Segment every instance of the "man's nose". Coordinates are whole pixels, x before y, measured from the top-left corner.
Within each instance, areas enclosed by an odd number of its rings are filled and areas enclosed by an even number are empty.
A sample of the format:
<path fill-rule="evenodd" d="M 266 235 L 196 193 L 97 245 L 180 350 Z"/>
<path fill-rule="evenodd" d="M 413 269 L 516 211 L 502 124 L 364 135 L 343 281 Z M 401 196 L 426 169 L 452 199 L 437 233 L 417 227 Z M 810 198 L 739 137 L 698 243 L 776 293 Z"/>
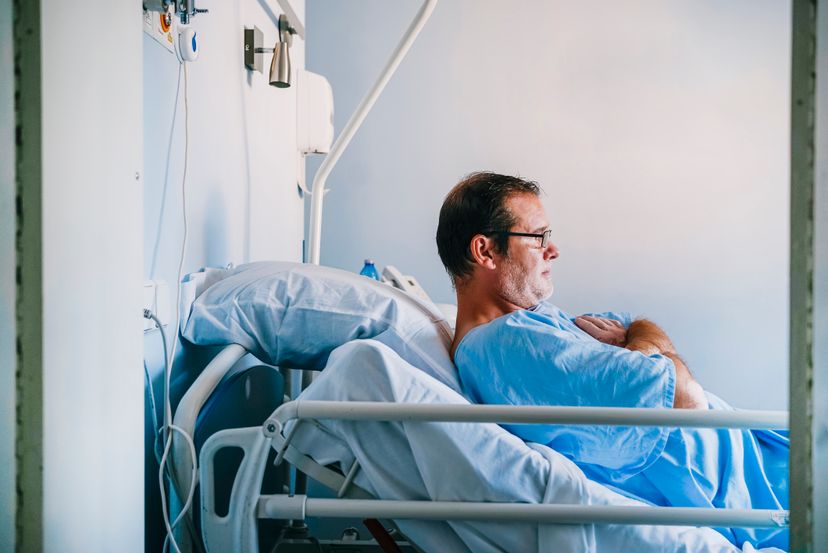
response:
<path fill-rule="evenodd" d="M 544 252 L 544 259 L 549 260 L 556 259 L 560 256 L 560 251 L 556 245 L 551 241 L 549 241 L 546 248 Z"/>

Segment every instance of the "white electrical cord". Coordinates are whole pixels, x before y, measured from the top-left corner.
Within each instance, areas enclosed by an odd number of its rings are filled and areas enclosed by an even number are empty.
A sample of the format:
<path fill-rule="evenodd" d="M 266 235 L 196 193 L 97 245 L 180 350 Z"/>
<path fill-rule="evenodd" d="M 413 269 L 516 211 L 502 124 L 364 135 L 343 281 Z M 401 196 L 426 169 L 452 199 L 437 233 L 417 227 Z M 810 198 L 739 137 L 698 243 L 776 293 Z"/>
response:
<path fill-rule="evenodd" d="M 157 231 L 154 243 L 151 261 L 150 275 L 149 279 L 154 281 L 155 277 L 158 254 L 162 233 L 161 234 L 166 206 L 167 191 L 169 182 L 170 162 L 172 155 L 173 141 L 176 122 L 177 117 L 181 79 L 182 64 L 180 62 L 178 71 L 176 92 L 173 104 L 174 110 L 170 126 L 170 130 L 166 161 L 163 185 L 161 196 L 161 203 L 158 216 Z"/>
<path fill-rule="evenodd" d="M 170 449 L 166 447 L 162 456 L 157 449 L 158 439 L 162 429 L 158 427 L 157 414 L 154 397 L 154 392 L 150 375 L 146 363 L 144 363 L 145 374 L 147 379 L 150 396 L 150 405 L 153 415 L 152 420 L 154 431 L 154 452 L 160 467 L 164 466 Z M 181 513 L 172 524 L 170 524 L 166 506 L 166 499 L 162 503 L 162 510 L 164 514 L 164 521 L 168 532 L 164 545 L 165 550 L 172 531 L 191 505 L 193 497 L 192 491 L 188 495 L 187 503 Z M 166 339 L 161 322 L 154 313 L 144 308 L 143 314 L 144 318 L 151 319 L 160 331 L 163 346 L 165 363 L 165 373 L 168 372 L 168 349 Z M 193 441 L 181 428 L 170 424 L 169 428 L 182 434 L 188 444 L 191 458 L 195 464 L 196 453 Z M 163 472 L 159 472 L 159 480 L 162 496 L 164 495 L 164 485 Z M 196 472 L 192 472 L 190 484 L 190 490 L 194 489 L 195 484 Z M 173 541 L 175 549 L 179 550 L 177 544 Z"/>
<path fill-rule="evenodd" d="M 167 534 L 165 540 L 162 551 L 166 551 L 169 542 L 177 553 L 182 553 L 173 535 L 173 531 L 178 524 L 184 517 L 190 508 L 193 500 L 197 473 L 195 468 L 197 460 L 195 448 L 193 441 L 186 431 L 175 425 L 168 425 L 167 430 L 179 432 L 188 444 L 193 466 L 190 482 L 187 495 L 187 499 L 179 514 L 171 524 L 170 520 L 167 505 L 165 489 L 164 470 L 170 449 L 171 440 L 169 434 L 166 441 L 164 452 L 161 459 L 159 474 L 159 483 L 162 499 L 162 512 Z"/>
<path fill-rule="evenodd" d="M 166 552 L 168 544 L 171 544 L 176 553 L 182 553 L 173 535 L 173 531 L 179 522 L 184 518 L 191 506 L 195 490 L 197 459 L 192 437 L 184 430 L 172 424 L 172 413 L 170 395 L 171 372 L 178 343 L 178 336 L 180 328 L 180 297 L 183 266 L 186 254 L 188 231 L 186 200 L 186 182 L 188 166 L 189 148 L 188 72 L 187 64 L 180 59 L 184 74 L 184 97 L 185 115 L 184 119 L 185 141 L 184 164 L 181 187 L 182 197 L 183 238 L 176 282 L 176 299 L 175 303 L 176 323 L 173 338 L 173 344 L 165 363 L 164 416 L 164 448 L 159 465 L 159 486 L 162 502 L 162 511 L 167 534 L 165 540 L 162 552 Z M 172 431 L 178 432 L 185 440 L 189 447 L 192 460 L 192 473 L 186 499 L 180 513 L 171 524 L 167 504 L 167 497 L 165 485 L 165 469 L 172 443 Z M 174 474 L 169 480 L 174 481 Z M 171 492 L 176 486 L 171 485 Z"/>
<path fill-rule="evenodd" d="M 157 436 L 159 429 L 157 414 L 157 409 L 154 397 L 154 391 L 150 374 L 145 360 L 144 363 L 144 370 L 147 381 L 147 385 L 150 407 L 152 414 L 151 421 L 153 428 L 153 436 Z M 158 456 L 156 450 L 156 458 Z"/>
<path fill-rule="evenodd" d="M 154 389 L 147 365 L 145 360 L 144 368 L 148 386 L 150 407 L 152 411 L 152 420 L 154 433 L 153 446 L 154 456 L 160 465 L 161 455 L 158 446 L 161 429 L 158 422 L 157 408 L 154 396 Z M 166 337 L 161 322 L 153 312 L 148 309 L 144 309 L 143 314 L 144 318 L 152 320 L 158 329 L 161 337 L 163 350 L 165 369 L 165 375 L 168 370 L 168 347 Z"/>
<path fill-rule="evenodd" d="M 186 198 L 186 181 L 188 169 L 189 140 L 188 103 L 188 75 L 187 64 L 184 62 L 184 94 L 185 116 L 184 126 L 185 132 L 185 140 L 184 163 L 181 188 L 183 229 L 183 236 L 176 282 L 176 300 L 175 304 L 176 322 L 171 351 L 167 362 L 169 370 L 165 373 L 165 426 L 172 425 L 172 413 L 169 395 L 171 370 L 174 361 L 178 343 L 178 335 L 180 328 L 180 304 L 181 281 L 188 239 L 188 228 Z"/>
<path fill-rule="evenodd" d="M 158 439 L 162 430 L 158 425 L 157 416 L 157 410 L 154 398 L 154 391 L 148 368 L 145 361 L 144 366 L 150 397 L 150 405 L 153 415 L 152 420 L 154 431 L 154 453 L 160 467 L 164 465 L 169 451 L 167 448 L 163 455 L 157 450 Z M 164 353 L 165 373 L 168 372 L 168 347 L 162 324 L 155 314 L 148 309 L 144 309 L 143 314 L 144 318 L 151 319 L 160 331 Z M 188 492 L 187 503 L 179 516 L 171 525 L 169 521 L 169 516 L 166 509 L 166 499 L 162 504 L 165 524 L 169 535 L 191 506 L 193 494 Z M 188 445 L 192 460 L 195 465 L 196 453 L 193 441 L 185 431 L 174 425 L 170 425 L 170 429 L 181 433 Z M 191 475 L 190 490 L 194 490 L 196 474 L 194 470 Z M 163 476 L 159 473 L 160 483 L 163 496 Z M 166 549 L 167 539 L 165 539 L 164 549 Z"/>

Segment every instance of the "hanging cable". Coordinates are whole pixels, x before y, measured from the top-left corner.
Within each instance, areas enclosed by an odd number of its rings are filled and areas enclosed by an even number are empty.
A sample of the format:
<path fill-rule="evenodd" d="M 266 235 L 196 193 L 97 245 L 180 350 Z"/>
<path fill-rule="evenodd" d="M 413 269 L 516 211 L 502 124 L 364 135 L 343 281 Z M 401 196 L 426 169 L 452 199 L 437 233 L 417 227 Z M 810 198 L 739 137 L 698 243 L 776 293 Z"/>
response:
<path fill-rule="evenodd" d="M 166 202 L 170 168 L 170 161 L 172 157 L 172 146 L 177 116 L 181 81 L 182 64 L 179 64 L 176 91 L 173 105 L 174 107 L 172 119 L 170 124 L 169 143 L 167 151 L 167 157 L 165 165 L 165 171 L 157 226 L 156 227 L 157 231 L 151 259 L 150 275 L 149 279 L 154 281 L 155 277 L 158 252 L 161 240 L 163 221 L 166 208 Z"/>
<path fill-rule="evenodd" d="M 170 450 L 171 440 L 167 439 L 161 461 L 161 468 L 159 471 L 159 484 L 162 502 L 162 512 L 167 534 L 165 540 L 162 551 L 166 552 L 168 544 L 172 544 L 173 548 L 177 553 L 182 553 L 174 537 L 173 532 L 175 528 L 184 517 L 190 508 L 193 500 L 196 481 L 196 472 L 195 467 L 197 460 L 195 448 L 193 441 L 187 432 L 175 425 L 169 425 L 167 431 L 174 431 L 180 433 L 185 440 L 188 446 L 191 458 L 193 468 L 187 494 L 187 498 L 184 505 L 175 520 L 171 524 L 167 507 L 167 501 L 165 489 L 164 468 L 166 464 Z"/>
<path fill-rule="evenodd" d="M 162 512 L 167 533 L 162 551 L 166 552 L 169 543 L 176 553 L 182 553 L 173 534 L 174 529 L 185 516 L 191 507 L 195 489 L 197 459 L 192 438 L 186 431 L 172 424 L 173 419 L 170 396 L 171 374 L 177 348 L 181 317 L 180 308 L 181 281 L 187 247 L 188 235 L 186 188 L 189 154 L 189 139 L 188 66 L 177 53 L 183 67 L 184 81 L 184 130 L 185 134 L 184 155 L 184 164 L 181 185 L 183 236 L 177 274 L 175 307 L 176 321 L 172 345 L 165 364 L 164 393 L 164 448 L 159 465 L 159 485 L 162 501 Z M 185 502 L 179 514 L 174 521 L 170 523 L 165 482 L 166 465 L 171 447 L 173 432 L 178 432 L 187 443 L 191 451 L 192 463 L 192 472 Z M 170 492 L 175 493 L 175 475 L 170 475 Z"/>
<path fill-rule="evenodd" d="M 161 456 L 161 452 L 159 449 L 159 440 L 162 429 L 159 425 L 152 380 L 145 360 L 144 363 L 144 368 L 148 386 L 150 406 L 152 413 L 153 431 L 153 449 L 156 460 L 160 466 Z M 166 337 L 161 322 L 153 312 L 148 309 L 144 309 L 143 314 L 144 318 L 152 320 L 158 329 L 161 337 L 162 342 L 165 371 L 165 375 L 168 370 L 168 346 Z"/>

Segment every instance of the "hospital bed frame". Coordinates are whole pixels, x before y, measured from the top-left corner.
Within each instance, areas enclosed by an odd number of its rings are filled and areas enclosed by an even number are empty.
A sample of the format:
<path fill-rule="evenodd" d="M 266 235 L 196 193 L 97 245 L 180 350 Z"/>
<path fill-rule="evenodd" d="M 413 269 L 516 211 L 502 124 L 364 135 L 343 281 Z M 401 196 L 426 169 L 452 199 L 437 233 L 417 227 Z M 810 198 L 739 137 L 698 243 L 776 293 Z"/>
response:
<path fill-rule="evenodd" d="M 307 517 L 359 517 L 400 519 L 517 521 L 562 524 L 602 523 L 728 527 L 788 527 L 790 511 L 636 506 L 607 506 L 466 502 L 379 500 L 352 483 L 359 467 L 356 462 L 344 475 L 320 465 L 293 447 L 290 442 L 303 421 L 325 419 L 395 421 L 585 424 L 723 428 L 784 429 L 788 428 L 788 413 L 783 411 L 697 411 L 691 410 L 435 404 L 399 404 L 372 402 L 315 401 L 296 399 L 279 406 L 261 426 L 220 431 L 209 438 L 202 447 L 198 469 L 200 485 L 202 537 L 206 551 L 258 552 L 258 519 L 303 520 Z M 248 351 L 236 344 L 226 347 L 212 360 L 185 394 L 176 411 L 174 424 L 192 435 L 199 412 L 222 379 Z M 260 493 L 264 471 L 271 447 L 277 451 L 276 464 L 286 461 L 315 480 L 337 492 L 336 500 L 284 494 L 264 495 Z M 224 517 L 215 512 L 213 461 L 218 451 L 228 447 L 238 447 L 245 453 L 232 486 L 229 509 Z M 185 441 L 174 436 L 172 469 L 174 482 L 189 482 L 193 471 L 189 448 Z M 185 496 L 188 490 L 176 484 L 178 496 Z M 296 420 L 285 436 L 286 423 Z"/>

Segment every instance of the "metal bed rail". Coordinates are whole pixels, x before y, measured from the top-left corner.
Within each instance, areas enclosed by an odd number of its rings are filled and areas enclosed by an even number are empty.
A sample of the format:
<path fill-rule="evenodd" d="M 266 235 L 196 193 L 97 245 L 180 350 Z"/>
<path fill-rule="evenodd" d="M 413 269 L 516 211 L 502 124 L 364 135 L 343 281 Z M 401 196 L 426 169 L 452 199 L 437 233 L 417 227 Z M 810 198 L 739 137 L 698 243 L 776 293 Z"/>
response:
<path fill-rule="evenodd" d="M 344 499 L 321 499 L 298 496 L 260 494 L 261 478 L 270 448 L 275 447 L 279 460 L 286 457 L 295 428 L 283 436 L 288 421 L 341 419 L 347 420 L 516 423 L 774 429 L 788 429 L 788 412 L 748 410 L 731 411 L 667 409 L 564 407 L 554 406 L 518 406 L 451 404 L 399 404 L 375 402 L 346 402 L 296 399 L 283 404 L 259 427 L 221 431 L 210 438 L 203 446 L 198 469 L 191 465 L 188 454 L 179 454 L 180 445 L 174 443 L 174 475 L 184 475 L 195 469 L 199 471 L 202 497 L 202 535 L 207 551 L 233 550 L 242 553 L 258 551 L 256 520 L 261 518 L 302 519 L 306 516 L 407 518 L 453 520 L 497 520 L 568 524 L 598 523 L 732 527 L 786 527 L 789 520 L 789 511 L 632 506 L 604 506 L 379 500 L 375 499 L 353 499 L 352 476 L 328 476 L 341 497 L 351 488 Z M 191 432 L 201 406 L 231 366 L 246 353 L 239 345 L 228 347 L 208 365 L 182 400 L 176 413 L 176 423 Z M 246 453 L 234 483 L 228 514 L 220 516 L 214 511 L 212 461 L 216 453 L 224 447 L 239 447 Z M 351 467 L 350 474 L 359 468 Z"/>
<path fill-rule="evenodd" d="M 412 404 L 307 400 L 297 399 L 279 406 L 263 425 L 263 438 L 277 441 L 277 463 L 281 461 L 301 421 L 330 419 L 345 420 L 551 424 L 649 426 L 760 429 L 787 429 L 789 416 L 787 411 L 742 410 L 735 411 L 635 408 L 589 408 L 583 407 L 444 404 Z M 397 501 L 354 499 L 316 499 L 300 495 L 292 496 L 260 496 L 257 507 L 258 515 L 269 518 L 303 519 L 307 516 L 332 517 L 377 516 L 380 512 L 383 517 L 452 520 L 499 520 L 570 524 L 579 523 L 600 523 L 737 527 L 783 527 L 789 524 L 789 510 L 624 506 L 557 505 L 422 501 Z M 283 429 L 290 420 L 298 421 L 282 440 Z"/>
<path fill-rule="evenodd" d="M 311 498 L 306 496 L 268 495 L 259 497 L 258 514 L 263 518 L 302 520 L 306 517 L 349 518 L 370 518 L 380 516 L 395 519 L 531 522 L 558 524 L 613 524 L 730 527 L 787 527 L 789 518 L 788 511 L 761 509 L 729 509 L 678 507 L 630 506 L 465 502 Z"/>
<path fill-rule="evenodd" d="M 770 429 L 788 429 L 789 416 L 787 411 L 746 410 L 723 411 L 713 410 L 590 407 L 486 405 L 460 404 L 412 404 L 373 402 L 342 402 L 298 399 L 284 404 L 274 411 L 268 421 L 283 426 L 288 420 L 325 419 L 393 421 L 470 422 L 583 425 L 650 426 L 711 428 Z"/>
<path fill-rule="evenodd" d="M 271 447 L 277 451 L 276 463 L 299 456 L 290 443 L 302 421 L 332 419 L 385 421 L 538 423 L 750 428 L 786 428 L 788 413 L 775 411 L 707 411 L 660 409 L 496 406 L 456 404 L 402 404 L 304 400 L 298 399 L 284 404 L 275 410 L 262 426 L 217 432 L 204 444 L 199 463 L 202 503 L 202 535 L 207 551 L 257 552 L 257 519 L 303 520 L 307 517 L 348 518 L 353 517 L 403 519 L 531 522 L 549 524 L 607 524 L 777 528 L 789 526 L 790 513 L 786 510 L 635 506 L 389 500 L 353 498 L 353 478 L 359 468 L 356 462 L 345 476 L 326 475 L 332 488 L 339 488 L 337 499 L 312 498 L 299 494 L 264 495 L 260 493 L 262 473 Z M 216 512 L 212 466 L 217 452 L 226 447 L 241 448 L 245 454 L 235 480 L 227 514 L 222 516 Z M 285 428 L 289 421 L 296 421 L 292 428 Z M 329 471 L 321 466 L 317 469 L 324 473 Z"/>

